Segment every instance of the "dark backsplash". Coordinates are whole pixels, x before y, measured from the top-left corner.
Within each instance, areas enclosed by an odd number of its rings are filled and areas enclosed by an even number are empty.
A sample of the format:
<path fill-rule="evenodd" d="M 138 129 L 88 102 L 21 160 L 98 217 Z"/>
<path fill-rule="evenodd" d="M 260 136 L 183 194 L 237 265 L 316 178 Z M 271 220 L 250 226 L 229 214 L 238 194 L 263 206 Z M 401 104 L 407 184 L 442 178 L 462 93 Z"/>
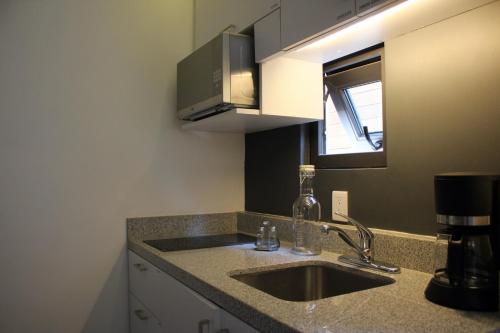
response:
<path fill-rule="evenodd" d="M 245 210 L 287 216 L 292 215 L 292 204 L 298 194 L 299 189 L 298 182 L 298 166 L 301 162 L 301 143 L 300 126 L 292 126 L 283 128 L 245 135 Z"/>
<path fill-rule="evenodd" d="M 349 214 L 369 227 L 432 235 L 439 228 L 435 222 L 433 176 L 438 173 L 456 171 L 468 171 L 472 170 L 496 172 L 500 171 L 500 155 L 499 151 L 500 131 L 493 133 L 470 133 L 466 118 L 461 123 L 463 128 L 456 128 L 456 133 L 463 133 L 467 128 L 470 138 L 466 145 L 457 145 L 455 137 L 443 137 L 439 127 L 446 126 L 446 118 L 441 118 L 442 124 L 425 122 L 426 130 L 425 137 L 409 140 L 401 129 L 388 123 L 388 168 L 348 169 L 327 169 L 317 170 L 314 186 L 315 193 L 322 206 L 322 220 L 327 221 L 331 219 L 331 190 L 349 190 Z M 245 166 L 245 210 L 250 211 L 271 214 L 291 216 L 293 202 L 298 195 L 298 165 L 309 160 L 302 155 L 308 153 L 307 144 L 303 147 L 303 126 L 293 126 L 257 133 L 247 134 L 245 138 L 246 155 Z M 496 140 L 486 143 L 481 140 L 482 135 L 496 136 Z M 500 115 L 495 115 L 493 121 L 500 123 Z M 414 123 L 410 126 L 419 126 Z"/>

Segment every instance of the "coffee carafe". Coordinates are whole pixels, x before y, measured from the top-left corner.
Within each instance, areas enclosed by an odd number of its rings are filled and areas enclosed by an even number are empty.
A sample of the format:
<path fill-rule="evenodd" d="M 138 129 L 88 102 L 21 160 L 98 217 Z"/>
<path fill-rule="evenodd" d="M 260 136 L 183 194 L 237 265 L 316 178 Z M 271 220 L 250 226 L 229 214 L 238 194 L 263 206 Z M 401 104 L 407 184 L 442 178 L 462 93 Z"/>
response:
<path fill-rule="evenodd" d="M 434 180 L 437 223 L 443 227 L 438 233 L 436 241 L 435 256 L 435 272 L 425 292 L 426 298 L 435 303 L 456 309 L 482 311 L 494 311 L 498 310 L 499 294 L 498 257 L 494 251 L 498 236 L 499 202 L 498 197 L 498 176 L 475 173 L 452 173 L 437 175 Z"/>

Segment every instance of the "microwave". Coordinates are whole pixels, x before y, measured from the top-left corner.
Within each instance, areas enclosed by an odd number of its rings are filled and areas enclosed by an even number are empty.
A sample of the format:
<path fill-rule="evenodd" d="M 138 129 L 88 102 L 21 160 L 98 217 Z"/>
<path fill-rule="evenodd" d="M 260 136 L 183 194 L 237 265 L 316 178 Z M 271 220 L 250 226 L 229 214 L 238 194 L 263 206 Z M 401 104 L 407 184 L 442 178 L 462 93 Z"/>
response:
<path fill-rule="evenodd" d="M 198 120 L 235 108 L 259 108 L 258 89 L 258 67 L 254 59 L 253 38 L 245 35 L 223 32 L 185 58 L 177 64 L 177 112 L 180 119 L 193 121 Z"/>

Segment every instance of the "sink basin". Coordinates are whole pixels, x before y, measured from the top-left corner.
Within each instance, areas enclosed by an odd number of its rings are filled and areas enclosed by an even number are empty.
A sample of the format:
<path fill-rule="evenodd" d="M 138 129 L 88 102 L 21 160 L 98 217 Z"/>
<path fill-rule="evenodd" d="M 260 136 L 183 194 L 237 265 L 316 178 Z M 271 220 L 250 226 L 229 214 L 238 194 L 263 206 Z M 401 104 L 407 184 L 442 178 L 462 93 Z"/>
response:
<path fill-rule="evenodd" d="M 387 277 L 327 262 L 314 262 L 308 261 L 292 267 L 276 267 L 273 269 L 255 272 L 234 274 L 231 277 L 248 285 L 275 297 L 289 301 L 309 301 L 321 299 L 392 284 L 396 281 Z"/>

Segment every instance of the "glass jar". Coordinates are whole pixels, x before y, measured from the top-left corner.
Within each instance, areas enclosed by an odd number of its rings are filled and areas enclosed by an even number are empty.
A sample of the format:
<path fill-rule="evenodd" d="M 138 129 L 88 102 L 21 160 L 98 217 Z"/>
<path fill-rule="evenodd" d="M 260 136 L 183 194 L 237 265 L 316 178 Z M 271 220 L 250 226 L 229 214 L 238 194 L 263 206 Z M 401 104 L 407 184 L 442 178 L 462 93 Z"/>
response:
<path fill-rule="evenodd" d="M 293 227 L 294 245 L 292 249 L 292 253 L 299 255 L 317 255 L 321 253 L 321 237 L 319 227 L 313 222 L 318 222 L 321 217 L 321 211 L 320 204 L 313 194 L 313 180 L 315 173 L 314 165 L 299 165 L 300 194 L 293 204 Z"/>

